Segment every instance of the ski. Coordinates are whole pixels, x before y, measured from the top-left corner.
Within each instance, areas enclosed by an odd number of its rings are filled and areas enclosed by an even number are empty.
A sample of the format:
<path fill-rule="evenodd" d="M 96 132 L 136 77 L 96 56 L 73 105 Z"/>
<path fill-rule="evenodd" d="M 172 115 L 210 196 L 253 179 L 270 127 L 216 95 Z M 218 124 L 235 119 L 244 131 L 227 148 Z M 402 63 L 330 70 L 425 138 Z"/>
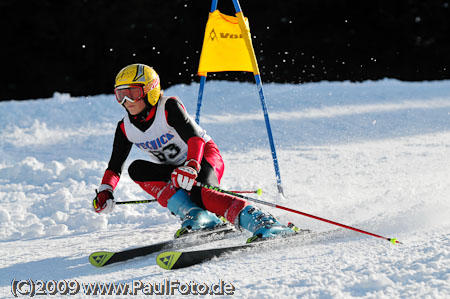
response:
<path fill-rule="evenodd" d="M 229 234 L 236 231 L 233 227 L 228 226 L 226 227 L 222 227 L 208 231 L 189 233 L 182 237 L 161 242 L 149 245 L 116 252 L 102 251 L 98 251 L 91 254 L 90 253 L 89 260 L 92 265 L 97 267 L 101 267 L 115 263 L 124 261 L 138 257 L 147 255 L 164 250 L 176 249 L 185 246 L 190 246 L 203 244 L 208 242 L 222 239 Z"/>
<path fill-rule="evenodd" d="M 162 269 L 171 270 L 188 267 L 202 263 L 224 254 L 236 251 L 276 244 L 292 239 L 294 237 L 304 236 L 310 233 L 310 230 L 300 231 L 299 233 L 283 237 L 270 239 L 262 241 L 258 241 L 241 245 L 218 247 L 201 250 L 185 251 L 166 251 L 159 254 L 156 258 L 157 263 Z"/>

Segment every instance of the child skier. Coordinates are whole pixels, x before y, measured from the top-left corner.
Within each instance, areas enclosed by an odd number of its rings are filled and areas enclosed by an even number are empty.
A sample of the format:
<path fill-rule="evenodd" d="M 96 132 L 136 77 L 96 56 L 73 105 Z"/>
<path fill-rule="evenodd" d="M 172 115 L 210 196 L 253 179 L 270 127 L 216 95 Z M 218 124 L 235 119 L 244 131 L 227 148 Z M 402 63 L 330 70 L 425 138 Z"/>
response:
<path fill-rule="evenodd" d="M 246 200 L 206 188 L 197 187 L 193 184 L 197 181 L 213 186 L 219 186 L 224 170 L 224 164 L 217 146 L 211 138 L 188 114 L 179 98 L 163 96 L 158 75 L 153 68 L 143 64 L 132 64 L 122 69 L 115 78 L 115 95 L 117 100 L 125 109 L 127 113 L 118 123 L 115 133 L 112 154 L 97 194 L 93 201 L 94 210 L 98 213 L 106 213 L 111 211 L 115 204 L 113 193 L 119 181 L 123 165 L 128 156 L 133 144 L 148 154 L 148 160 L 137 160 L 131 163 L 128 170 L 130 177 L 163 206 L 182 219 L 181 229 L 177 232 L 177 236 L 190 231 L 209 229 L 224 224 L 216 215 L 222 216 L 234 225 L 243 227 L 253 233 L 251 240 L 255 240 L 293 233 L 292 229 L 282 225 L 271 215 L 263 212 L 258 208 L 249 204 Z"/>

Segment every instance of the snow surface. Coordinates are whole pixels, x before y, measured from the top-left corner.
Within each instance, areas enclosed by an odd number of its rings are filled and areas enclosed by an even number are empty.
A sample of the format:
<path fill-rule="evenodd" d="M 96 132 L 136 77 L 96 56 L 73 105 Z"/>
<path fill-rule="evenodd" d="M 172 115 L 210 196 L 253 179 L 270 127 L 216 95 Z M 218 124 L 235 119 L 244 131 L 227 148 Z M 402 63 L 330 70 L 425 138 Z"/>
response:
<path fill-rule="evenodd" d="M 77 97 L 57 93 L 50 99 L 0 102 L 0 297 L 12 297 L 11 281 L 24 279 L 89 282 L 127 282 L 162 283 L 166 280 L 214 284 L 221 280 L 233 284 L 237 298 L 450 298 L 450 163 L 450 81 L 407 83 L 394 80 L 357 83 L 265 84 L 264 88 L 286 196 L 284 200 L 278 196 L 268 140 L 258 95 L 254 84 L 230 82 L 207 82 L 201 124 L 219 145 L 226 163 L 226 169 L 222 184 L 223 189 L 263 189 L 263 199 L 388 237 L 395 237 L 405 244 L 394 245 L 384 240 L 341 229 L 326 238 L 300 240 L 286 246 L 275 246 L 264 251 L 239 252 L 193 267 L 172 271 L 163 270 L 156 265 L 155 255 L 101 268 L 92 267 L 88 261 L 89 253 L 99 250 L 118 250 L 170 239 L 180 222 L 157 203 L 117 206 L 111 215 L 98 215 L 91 210 L 91 203 L 110 156 L 115 126 L 124 113 L 112 95 Z M 336 226 L 284 211 L 261 206 L 284 222 L 291 221 L 301 227 L 320 232 L 334 230 Z M 125 170 L 115 194 L 118 200 L 136 200 L 150 198 L 129 177 Z M 173 86 L 164 94 L 181 96 L 190 114 L 195 114 L 198 84 Z M 133 149 L 125 169 L 133 159 L 146 157 L 137 149 Z M 242 243 L 246 236 L 229 242 Z M 80 291 L 76 297 L 91 297 Z M 132 298 L 145 297 L 140 293 Z"/>

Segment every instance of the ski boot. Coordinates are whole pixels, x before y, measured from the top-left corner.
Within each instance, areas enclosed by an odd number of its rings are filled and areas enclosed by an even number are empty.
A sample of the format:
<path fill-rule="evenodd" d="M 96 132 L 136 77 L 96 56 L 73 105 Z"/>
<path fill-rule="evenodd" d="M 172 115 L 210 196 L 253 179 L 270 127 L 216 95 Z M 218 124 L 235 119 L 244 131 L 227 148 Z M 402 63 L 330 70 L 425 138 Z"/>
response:
<path fill-rule="evenodd" d="M 253 236 L 247 239 L 247 243 L 264 240 L 264 239 L 278 237 L 296 233 L 298 230 L 298 228 L 294 226 L 288 227 L 283 225 L 276 220 L 272 215 L 262 212 L 259 208 L 249 205 L 242 210 L 239 215 L 239 225 L 245 229 L 253 233 Z"/>
<path fill-rule="evenodd" d="M 175 234 L 175 238 L 178 238 L 192 231 L 206 230 L 215 228 L 222 225 L 226 224 L 214 214 L 197 206 L 195 203 L 193 203 L 189 195 L 184 190 L 180 189 L 168 200 L 167 207 L 173 214 L 179 216 L 182 221 L 181 228 L 177 230 Z"/>

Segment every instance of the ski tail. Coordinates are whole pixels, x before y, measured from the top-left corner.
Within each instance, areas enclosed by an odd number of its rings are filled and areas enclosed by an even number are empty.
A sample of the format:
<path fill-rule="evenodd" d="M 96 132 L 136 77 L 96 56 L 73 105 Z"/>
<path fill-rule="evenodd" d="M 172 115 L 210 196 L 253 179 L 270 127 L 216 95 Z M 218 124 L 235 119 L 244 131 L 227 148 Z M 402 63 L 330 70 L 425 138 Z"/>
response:
<path fill-rule="evenodd" d="M 97 267 L 101 267 L 105 265 L 115 254 L 114 252 L 99 251 L 93 253 L 89 256 L 89 260 L 91 264 Z"/>
<path fill-rule="evenodd" d="M 169 270 L 178 268 L 175 265 L 180 257 L 181 257 L 183 253 L 182 252 L 172 251 L 168 251 L 162 253 L 158 255 L 156 259 L 157 263 L 161 268 Z"/>
<path fill-rule="evenodd" d="M 188 267 L 193 265 L 200 264 L 207 261 L 220 256 L 226 253 L 244 249 L 249 247 L 253 247 L 259 245 L 259 243 L 248 244 L 228 247 L 222 247 L 211 249 L 206 250 L 188 251 L 169 251 L 160 253 L 156 258 L 157 264 L 162 268 L 167 270 L 171 270 Z"/>

